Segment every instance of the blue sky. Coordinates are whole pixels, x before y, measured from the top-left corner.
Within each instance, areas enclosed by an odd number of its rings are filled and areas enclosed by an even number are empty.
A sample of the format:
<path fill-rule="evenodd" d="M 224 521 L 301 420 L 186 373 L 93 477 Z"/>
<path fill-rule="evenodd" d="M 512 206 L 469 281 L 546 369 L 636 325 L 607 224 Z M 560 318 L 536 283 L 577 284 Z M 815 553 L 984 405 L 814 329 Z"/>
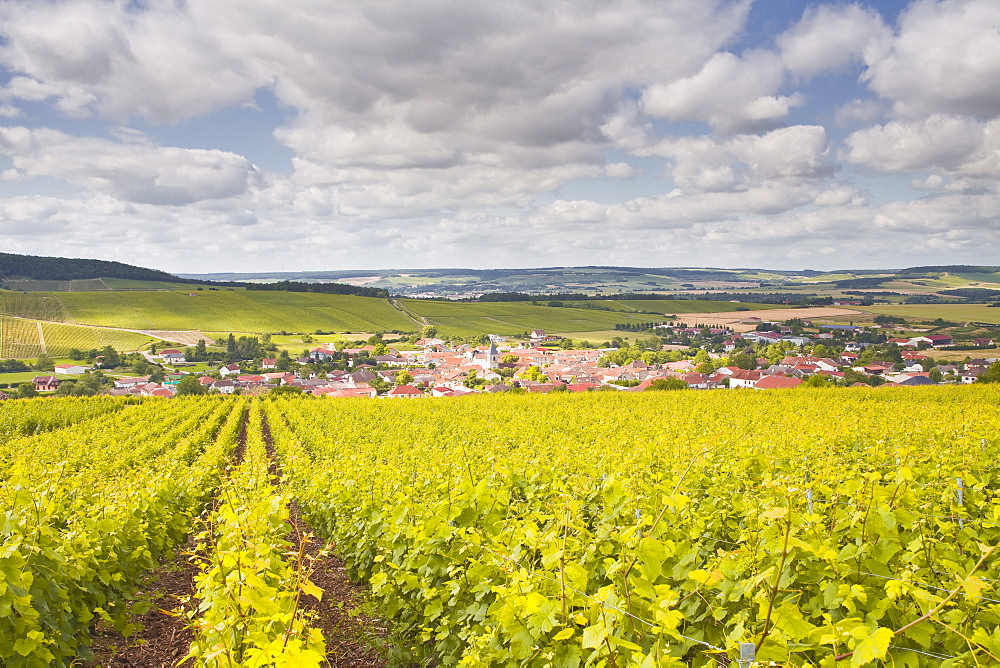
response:
<path fill-rule="evenodd" d="M 100 0 L 7 0 L 0 4 L 0 248 L 9 252 L 122 260 L 176 272 L 465 266 L 512 267 L 572 265 L 709 266 L 833 269 L 1000 263 L 1000 4 L 992 0 L 930 0 L 836 3 L 729 0 L 647 0 L 482 3 L 436 0 L 422 2 L 305 0 L 280 6 L 265 0 L 151 0 L 141 3 Z"/>

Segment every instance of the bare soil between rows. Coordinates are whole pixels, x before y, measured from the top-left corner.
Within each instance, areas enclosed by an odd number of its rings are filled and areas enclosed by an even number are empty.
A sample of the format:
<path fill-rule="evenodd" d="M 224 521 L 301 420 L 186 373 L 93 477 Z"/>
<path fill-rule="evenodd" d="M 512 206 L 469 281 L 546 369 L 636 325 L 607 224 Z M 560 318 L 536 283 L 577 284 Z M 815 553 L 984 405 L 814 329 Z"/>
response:
<path fill-rule="evenodd" d="M 149 610 L 133 620 L 140 629 L 127 639 L 102 622 L 97 625 L 92 636 L 93 660 L 79 664 L 91 668 L 117 668 L 131 666 L 147 668 L 166 668 L 176 666 L 188 652 L 194 637 L 181 613 L 186 601 L 193 600 L 198 567 L 190 557 L 195 544 L 192 539 L 149 575 L 149 582 L 142 587 L 136 600 L 150 600 Z M 380 668 L 388 665 L 377 648 L 384 643 L 386 628 L 377 620 L 355 612 L 364 601 L 365 587 L 351 582 L 343 562 L 332 554 L 319 555 L 324 546 L 301 516 L 294 501 L 290 506 L 288 539 L 299 549 L 305 540 L 304 552 L 314 558 L 310 580 L 323 591 L 322 600 L 304 596 L 302 606 L 312 614 L 311 625 L 322 631 L 327 647 L 326 665 L 335 668 Z M 271 459 L 270 473 L 281 474 L 274 454 L 267 423 L 263 424 L 265 440 Z M 246 432 L 244 423 L 233 459 L 238 462 L 242 459 Z"/>

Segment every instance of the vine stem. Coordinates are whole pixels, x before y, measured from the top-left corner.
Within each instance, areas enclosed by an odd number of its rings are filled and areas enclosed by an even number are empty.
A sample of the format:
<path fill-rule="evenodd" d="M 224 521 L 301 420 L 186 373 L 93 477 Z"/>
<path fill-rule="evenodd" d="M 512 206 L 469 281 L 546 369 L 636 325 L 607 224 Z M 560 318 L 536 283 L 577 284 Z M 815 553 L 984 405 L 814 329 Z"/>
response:
<path fill-rule="evenodd" d="M 922 616 L 898 629 L 893 632 L 893 636 L 899 635 L 918 624 L 931 618 L 953 599 L 959 592 L 968 579 L 974 573 L 978 570 L 997 548 L 997 546 L 993 546 L 983 554 L 983 556 L 962 580 L 956 588 L 944 599 L 939 604 Z M 835 656 L 835 661 L 839 661 L 851 657 L 854 653 L 854 651 Z"/>
<path fill-rule="evenodd" d="M 758 652 L 767 638 L 772 628 L 770 622 L 774 604 L 780 584 L 780 579 L 783 573 L 788 553 L 788 544 L 792 523 L 792 511 L 790 502 L 789 501 L 787 519 L 783 542 L 782 554 L 774 583 L 769 600 L 765 619 L 765 623 L 761 638 L 755 647 Z"/>

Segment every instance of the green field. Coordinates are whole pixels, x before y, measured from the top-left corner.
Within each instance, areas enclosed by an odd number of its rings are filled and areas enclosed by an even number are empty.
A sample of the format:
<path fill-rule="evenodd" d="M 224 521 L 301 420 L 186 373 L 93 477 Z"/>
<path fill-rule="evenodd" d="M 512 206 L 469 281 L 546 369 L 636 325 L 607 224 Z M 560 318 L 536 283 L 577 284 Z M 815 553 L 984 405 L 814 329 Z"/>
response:
<path fill-rule="evenodd" d="M 578 308 L 536 306 L 526 302 L 506 302 L 470 303 L 401 299 L 400 304 L 438 328 L 440 334 L 446 336 L 470 336 L 487 333 L 511 336 L 539 328 L 553 334 L 613 330 L 616 323 L 639 323 L 663 319 L 654 315 Z M 670 304 L 677 302 L 660 302 Z"/>
<path fill-rule="evenodd" d="M 654 312 L 658 314 L 697 313 L 716 313 L 733 311 L 740 307 L 744 307 L 750 310 L 760 310 L 784 307 L 766 304 L 739 303 L 711 300 L 610 300 L 580 301 L 573 301 L 565 303 L 580 306 L 591 304 L 612 309 L 610 310 L 626 313 Z"/>
<path fill-rule="evenodd" d="M 863 311 L 872 313 L 899 316 L 909 319 L 924 320 L 933 320 L 940 318 L 950 322 L 980 322 L 996 324 L 1000 324 L 1000 308 L 990 307 L 984 304 L 894 304 L 886 305 L 855 307 Z"/>
<path fill-rule="evenodd" d="M 417 330 L 419 325 L 384 300 L 365 297 L 303 293 L 222 290 L 197 292 L 149 291 L 70 293 L 0 293 L 0 312 L 18 316 L 91 325 L 132 329 L 193 330 L 231 332 L 328 331 Z"/>
<path fill-rule="evenodd" d="M 120 351 L 133 351 L 152 341 L 151 337 L 140 334 L 112 329 L 4 317 L 0 317 L 0 359 L 35 359 L 44 353 L 51 357 L 67 355 L 74 348 L 85 351 L 110 345 Z"/>

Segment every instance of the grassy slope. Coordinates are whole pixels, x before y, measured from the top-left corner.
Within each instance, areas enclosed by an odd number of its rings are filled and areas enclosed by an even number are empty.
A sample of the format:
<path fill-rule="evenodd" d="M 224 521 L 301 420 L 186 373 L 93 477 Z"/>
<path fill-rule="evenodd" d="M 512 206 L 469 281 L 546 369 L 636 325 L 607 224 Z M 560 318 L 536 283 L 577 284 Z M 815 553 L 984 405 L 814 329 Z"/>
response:
<path fill-rule="evenodd" d="M 593 304 L 609 308 L 615 311 L 630 313 L 650 311 L 660 314 L 695 313 L 713 313 L 733 311 L 738 307 L 746 307 L 751 310 L 759 310 L 782 307 L 768 304 L 748 304 L 723 301 L 703 300 L 614 300 L 610 299 L 587 302 L 575 301 L 567 303 L 574 304 Z"/>
<path fill-rule="evenodd" d="M 951 322 L 980 322 L 1000 324 L 1000 308 L 991 308 L 984 304 L 959 304 L 897 305 L 860 306 L 854 308 L 875 314 L 882 314 L 900 316 L 909 319 L 933 320 L 939 317 Z"/>
<path fill-rule="evenodd" d="M 46 351 L 49 356 L 60 356 L 68 354 L 71 349 L 76 348 L 84 351 L 110 345 L 121 351 L 135 350 L 152 340 L 150 337 L 129 332 L 93 327 L 45 322 L 40 322 L 46 346 Z M 36 358 L 42 353 L 41 342 L 38 335 L 39 321 L 0 317 L 0 358 L 6 359 L 11 358 L 23 359 Z"/>
<path fill-rule="evenodd" d="M 278 292 L 227 291 L 196 292 L 194 297 L 180 291 L 60 293 L 0 293 L 0 312 L 39 319 L 71 321 L 80 324 L 138 329 L 191 330 L 238 332 L 312 331 L 318 329 L 344 331 L 403 330 L 408 332 L 418 328 L 415 323 L 382 299 L 352 296 Z"/>
<path fill-rule="evenodd" d="M 426 318 L 429 323 L 436 326 L 441 334 L 448 336 L 467 336 L 488 333 L 504 335 L 514 335 L 540 328 L 549 333 L 576 333 L 613 330 L 615 324 L 648 322 L 658 318 L 652 315 L 619 311 L 604 311 L 578 308 L 535 306 L 527 302 L 467 303 L 416 300 L 406 299 L 399 302 L 407 309 Z M 660 306 L 678 304 L 690 305 L 696 302 L 656 301 Z M 728 308 L 731 304 L 724 302 L 714 302 Z M 639 301 L 640 305 L 650 303 Z"/>

